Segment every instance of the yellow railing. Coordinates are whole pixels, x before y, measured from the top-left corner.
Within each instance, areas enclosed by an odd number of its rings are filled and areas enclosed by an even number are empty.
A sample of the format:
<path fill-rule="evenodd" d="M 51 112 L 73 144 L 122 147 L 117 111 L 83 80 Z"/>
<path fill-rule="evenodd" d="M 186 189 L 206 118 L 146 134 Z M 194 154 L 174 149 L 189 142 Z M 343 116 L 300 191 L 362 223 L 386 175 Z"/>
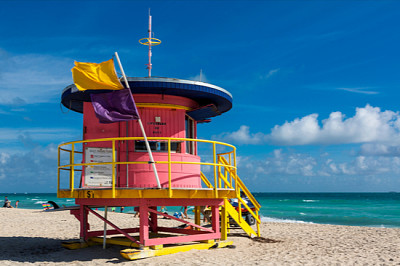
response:
<path fill-rule="evenodd" d="M 236 148 L 232 145 L 221 142 L 197 139 L 177 138 L 149 137 L 148 140 L 153 141 L 160 141 L 167 142 L 167 150 L 163 152 L 167 153 L 167 161 L 156 161 L 155 164 L 168 164 L 168 196 L 171 198 L 173 194 L 172 179 L 172 164 L 195 164 L 213 167 L 213 178 L 209 179 L 205 176 L 203 172 L 200 172 L 201 179 L 207 187 L 213 190 L 213 197 L 217 198 L 222 189 L 234 190 L 236 196 L 230 195 L 238 199 L 238 207 L 236 211 L 230 203 L 226 200 L 225 206 L 229 211 L 229 213 L 250 236 L 255 233 L 251 227 L 243 220 L 242 213 L 242 206 L 253 216 L 256 222 L 258 237 L 260 234 L 260 220 L 259 215 L 260 205 L 241 180 L 237 174 L 236 157 Z M 58 192 L 60 192 L 60 175 L 61 171 L 69 171 L 69 190 L 65 193 L 70 193 L 70 197 L 73 197 L 75 188 L 74 183 L 75 175 L 75 171 L 79 171 L 83 172 L 84 167 L 99 165 L 112 165 L 111 197 L 116 198 L 116 173 L 115 169 L 119 165 L 142 164 L 148 164 L 148 161 L 117 161 L 116 155 L 118 145 L 116 145 L 118 141 L 143 141 L 145 138 L 135 137 L 122 137 L 120 138 L 114 138 L 92 139 L 70 142 L 59 145 L 58 150 Z M 177 154 L 171 150 L 171 142 L 191 142 L 212 144 L 212 162 L 206 162 L 172 161 L 172 154 Z M 107 147 L 112 149 L 112 159 L 110 162 L 92 163 L 75 163 L 76 155 L 83 154 L 83 151 L 78 151 L 76 146 L 91 143 L 97 143 L 111 142 Z M 68 164 L 61 164 L 62 156 L 62 152 L 67 154 L 66 158 L 70 161 Z M 253 205 L 255 210 L 253 211 L 243 199 L 245 195 Z M 221 153 L 217 153 L 218 147 L 224 147 L 224 149 L 230 149 L 230 151 Z M 180 144 L 185 146 L 185 143 Z M 124 187 L 124 190 L 129 189 Z M 93 189 L 92 187 L 87 189 Z"/>
<path fill-rule="evenodd" d="M 229 167 L 223 168 L 225 172 L 224 174 L 220 173 L 221 174 L 221 178 L 228 186 L 234 188 L 231 186 L 232 182 L 232 179 L 230 179 L 230 183 L 227 177 L 228 174 L 235 179 L 235 184 L 236 194 L 238 201 L 238 220 L 241 221 L 242 217 L 242 205 L 254 218 L 256 222 L 257 226 L 257 234 L 259 237 L 260 231 L 260 225 L 261 221 L 259 217 L 259 211 L 261 206 L 241 180 L 238 176 L 236 170 Z M 218 164 L 229 165 L 231 156 L 228 162 L 222 155 L 230 154 L 228 153 L 224 154 L 220 154 L 218 160 Z M 255 211 L 252 210 L 248 205 L 242 198 L 242 195 L 246 196 L 249 200 L 254 206 Z"/>
<path fill-rule="evenodd" d="M 217 160 L 219 180 L 219 186 L 222 187 L 221 182 L 224 182 L 224 187 L 235 189 L 236 195 L 238 202 L 238 207 L 236 212 L 227 200 L 225 203 L 225 207 L 231 211 L 229 213 L 248 234 L 251 235 L 255 233 L 248 225 L 244 225 L 242 214 L 242 206 L 254 217 L 256 224 L 257 230 L 256 231 L 257 236 L 260 236 L 260 225 L 261 221 L 259 215 L 259 211 L 261 206 L 248 189 L 241 180 L 237 174 L 236 168 L 229 167 L 229 166 L 233 160 L 235 163 L 235 150 L 225 153 L 221 153 L 217 155 L 218 159 Z M 243 198 L 245 195 L 254 206 L 254 211 L 251 209 Z M 211 188 L 212 184 L 207 182 L 207 180 L 202 173 L 202 178 L 204 182 L 207 186 Z M 228 156 L 228 159 L 224 158 Z M 227 206 L 229 203 L 230 207 Z"/>
<path fill-rule="evenodd" d="M 218 198 L 218 189 L 223 188 L 229 188 L 238 191 L 236 175 L 231 173 L 236 173 L 236 148 L 232 145 L 221 142 L 198 139 L 181 138 L 149 137 L 148 141 L 156 141 L 167 142 L 167 161 L 155 161 L 155 164 L 168 164 L 168 195 L 172 197 L 172 190 L 171 181 L 173 164 L 194 164 L 207 166 L 212 166 L 214 174 L 213 182 L 210 182 L 202 172 L 200 177 L 207 187 L 212 188 L 214 192 L 214 197 Z M 117 151 L 116 142 L 123 141 L 144 141 L 143 137 L 121 137 L 117 138 L 113 138 L 91 139 L 69 142 L 62 144 L 58 146 L 58 191 L 60 191 L 60 178 L 61 171 L 69 171 L 69 188 L 72 197 L 75 188 L 74 183 L 75 176 L 74 171 L 83 171 L 84 167 L 88 166 L 103 165 L 112 165 L 112 197 L 115 197 L 116 185 L 116 173 L 115 169 L 117 165 L 142 164 L 148 164 L 148 161 L 117 161 L 115 155 Z M 171 154 L 177 154 L 171 152 L 171 142 L 191 142 L 212 144 L 212 148 L 213 162 L 195 162 L 173 161 Z M 91 162 L 80 163 L 75 163 L 75 154 L 83 154 L 83 151 L 77 151 L 76 146 L 91 143 L 98 143 L 111 142 L 112 154 L 112 162 L 90 163 Z M 65 164 L 61 164 L 62 155 L 61 152 L 68 153 L 69 163 Z M 228 148 L 231 152 L 221 153 L 217 153 L 217 148 L 221 147 Z M 230 176 L 230 181 L 226 180 L 225 176 L 221 175 L 222 171 L 226 172 L 226 177 Z M 229 156 L 228 161 L 220 161 L 225 156 Z"/>

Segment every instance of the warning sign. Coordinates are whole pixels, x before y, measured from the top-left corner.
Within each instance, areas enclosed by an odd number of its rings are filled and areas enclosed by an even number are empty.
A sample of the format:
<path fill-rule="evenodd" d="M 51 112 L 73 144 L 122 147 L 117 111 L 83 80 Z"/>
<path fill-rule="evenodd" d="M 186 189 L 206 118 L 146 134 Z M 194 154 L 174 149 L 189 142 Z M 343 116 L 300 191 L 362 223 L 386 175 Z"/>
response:
<path fill-rule="evenodd" d="M 102 164 L 104 165 L 93 165 L 85 167 L 85 173 L 84 186 L 89 187 L 112 187 L 112 164 L 106 164 L 108 165 Z M 91 147 L 89 148 L 85 148 L 85 163 L 101 163 L 112 162 L 112 148 L 95 148 Z"/>

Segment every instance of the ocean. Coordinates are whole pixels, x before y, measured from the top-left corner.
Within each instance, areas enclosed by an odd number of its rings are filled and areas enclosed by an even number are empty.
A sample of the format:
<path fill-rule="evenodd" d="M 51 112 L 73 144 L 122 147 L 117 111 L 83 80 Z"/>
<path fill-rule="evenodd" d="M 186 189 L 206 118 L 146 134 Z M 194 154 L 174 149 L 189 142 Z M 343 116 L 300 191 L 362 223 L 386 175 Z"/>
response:
<path fill-rule="evenodd" d="M 262 206 L 260 213 L 263 222 L 264 221 L 294 223 L 308 223 L 374 227 L 395 228 L 400 228 L 400 193 L 253 193 L 255 197 Z M 55 193 L 0 193 L 0 205 L 6 195 L 14 207 L 16 199 L 20 201 L 19 207 L 27 209 L 42 209 L 42 203 L 46 203 L 50 200 L 55 202 L 60 205 L 74 205 L 74 199 L 58 199 Z M 168 211 L 172 213 L 181 209 L 178 207 L 168 207 Z M 124 212 L 133 212 L 133 208 L 125 208 Z M 120 211 L 118 207 L 115 211 Z"/>

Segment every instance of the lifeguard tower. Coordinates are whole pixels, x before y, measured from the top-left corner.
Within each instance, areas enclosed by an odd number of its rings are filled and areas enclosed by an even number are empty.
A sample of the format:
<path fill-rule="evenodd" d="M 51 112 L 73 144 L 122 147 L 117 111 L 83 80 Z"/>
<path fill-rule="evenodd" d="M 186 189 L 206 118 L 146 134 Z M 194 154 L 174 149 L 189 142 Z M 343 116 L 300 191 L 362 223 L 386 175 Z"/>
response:
<path fill-rule="evenodd" d="M 64 243 L 67 248 L 79 248 L 98 243 L 116 244 L 130 247 L 120 252 L 123 257 L 131 260 L 145 257 L 156 256 L 194 249 L 205 249 L 213 247 L 222 247 L 232 244 L 227 238 L 230 225 L 235 224 L 240 227 L 250 236 L 260 236 L 259 204 L 237 175 L 235 146 L 220 142 L 197 139 L 197 125 L 210 122 L 210 118 L 220 115 L 232 108 L 232 95 L 223 88 L 203 82 L 170 78 L 151 77 L 151 47 L 159 41 L 151 37 L 151 22 L 148 36 L 143 43 L 149 45 L 149 76 L 141 78 L 137 77 L 128 77 L 125 86 L 130 88 L 148 138 L 144 137 L 136 120 L 106 124 L 101 124 L 96 117 L 91 102 L 90 94 L 97 91 L 78 91 L 74 84 L 68 86 L 62 91 L 61 102 L 67 109 L 83 114 L 83 139 L 62 144 L 58 148 L 58 198 L 74 198 L 78 207 L 70 211 L 80 222 L 80 243 Z M 140 226 L 135 228 L 121 228 L 107 218 L 107 207 L 123 207 L 136 206 L 140 213 Z M 158 206 L 194 206 L 194 222 L 159 212 Z M 90 231 L 88 214 L 96 216 L 113 229 Z M 159 215 L 176 220 L 188 226 L 181 228 L 160 227 L 157 222 Z M 202 206 L 208 206 L 211 210 L 211 227 L 201 223 Z M 146 149 L 146 138 L 152 151 L 153 161 Z M 237 207 L 232 206 L 229 199 L 237 199 Z M 94 209 L 105 208 L 104 216 Z M 153 163 L 157 172 L 157 177 L 154 173 Z"/>

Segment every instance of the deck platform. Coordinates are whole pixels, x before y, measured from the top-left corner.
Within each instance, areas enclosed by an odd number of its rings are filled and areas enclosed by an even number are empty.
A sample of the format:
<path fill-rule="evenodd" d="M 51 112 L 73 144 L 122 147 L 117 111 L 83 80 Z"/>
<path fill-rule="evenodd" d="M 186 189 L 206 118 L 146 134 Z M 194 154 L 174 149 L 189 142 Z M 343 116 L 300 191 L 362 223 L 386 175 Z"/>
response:
<path fill-rule="evenodd" d="M 134 199 L 140 198 L 144 199 L 155 198 L 162 198 L 166 199 L 168 198 L 183 199 L 187 198 L 192 199 L 208 199 L 217 198 L 221 199 L 226 198 L 236 198 L 235 189 L 225 188 L 198 188 L 194 189 L 190 188 L 174 188 L 170 189 L 166 188 L 159 189 L 155 188 L 149 188 L 145 189 L 141 188 L 115 188 L 114 194 L 112 188 L 76 188 L 72 190 L 68 189 L 62 189 L 58 190 L 58 198 L 65 198 L 88 199 L 106 198 L 109 199 L 125 199 L 130 198 Z"/>

